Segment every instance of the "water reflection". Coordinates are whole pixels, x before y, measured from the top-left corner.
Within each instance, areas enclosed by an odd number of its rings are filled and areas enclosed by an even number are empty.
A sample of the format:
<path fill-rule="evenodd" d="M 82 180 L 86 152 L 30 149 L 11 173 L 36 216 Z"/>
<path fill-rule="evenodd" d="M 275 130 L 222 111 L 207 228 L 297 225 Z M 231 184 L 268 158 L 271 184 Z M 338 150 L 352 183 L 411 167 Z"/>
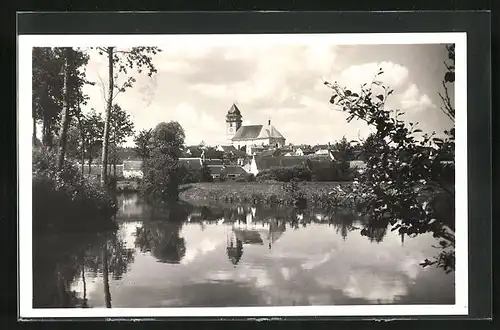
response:
<path fill-rule="evenodd" d="M 174 264 L 178 264 L 185 255 L 186 251 L 186 244 L 184 238 L 179 236 L 182 223 L 154 222 L 145 222 L 142 226 L 137 228 L 136 237 L 136 245 L 140 250 L 142 252 L 148 252 L 160 262 Z"/>
<path fill-rule="evenodd" d="M 156 307 L 179 306 L 239 306 L 337 304 L 417 303 L 454 304 L 454 274 L 448 275 L 436 268 L 422 268 L 419 263 L 434 252 L 432 246 L 436 241 L 430 234 L 407 239 L 387 230 L 387 223 L 372 223 L 355 214 L 321 209 L 267 208 L 243 205 L 194 206 L 182 203 L 174 207 L 149 207 L 143 204 L 136 195 L 122 195 L 118 197 L 120 208 L 116 218 L 119 224 L 118 231 L 91 235 L 64 235 L 57 237 L 36 238 L 34 254 L 34 307 Z"/>

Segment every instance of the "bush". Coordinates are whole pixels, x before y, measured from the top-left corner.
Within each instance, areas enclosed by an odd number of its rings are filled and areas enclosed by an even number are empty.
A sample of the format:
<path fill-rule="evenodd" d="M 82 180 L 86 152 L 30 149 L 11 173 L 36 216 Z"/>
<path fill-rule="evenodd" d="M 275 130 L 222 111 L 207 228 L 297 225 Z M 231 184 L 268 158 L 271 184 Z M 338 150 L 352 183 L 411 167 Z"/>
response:
<path fill-rule="evenodd" d="M 143 195 L 147 200 L 156 201 L 177 201 L 178 198 L 179 188 L 182 178 L 179 174 L 182 172 L 182 168 L 178 166 L 176 160 L 166 154 L 165 154 L 156 151 L 154 156 L 146 160 L 143 164 L 143 171 L 144 175 L 140 189 Z"/>
<path fill-rule="evenodd" d="M 81 230 L 112 224 L 110 218 L 117 210 L 115 202 L 100 185 L 83 179 L 77 166 L 67 161 L 61 170 L 57 170 L 57 157 L 55 153 L 44 150 L 36 150 L 33 154 L 33 172 L 32 176 L 33 190 L 33 225 L 38 230 L 45 230 L 49 228 L 56 230 Z"/>
<path fill-rule="evenodd" d="M 239 177 L 234 181 L 238 182 L 254 182 L 256 180 L 254 174 L 252 173 L 248 173 Z"/>
<path fill-rule="evenodd" d="M 305 181 L 311 181 L 312 176 L 312 172 L 307 168 L 303 166 L 291 166 L 289 167 L 274 167 L 270 169 L 262 171 L 257 174 L 257 181 L 263 182 L 264 181 L 272 181 L 272 180 L 284 182 L 288 182 L 292 180 Z"/>
<path fill-rule="evenodd" d="M 181 165 L 178 171 L 181 184 L 187 184 L 201 182 L 213 182 L 213 179 L 207 166 L 204 166 L 200 169 L 194 169 L 190 167 L 184 166 L 186 165 Z"/>

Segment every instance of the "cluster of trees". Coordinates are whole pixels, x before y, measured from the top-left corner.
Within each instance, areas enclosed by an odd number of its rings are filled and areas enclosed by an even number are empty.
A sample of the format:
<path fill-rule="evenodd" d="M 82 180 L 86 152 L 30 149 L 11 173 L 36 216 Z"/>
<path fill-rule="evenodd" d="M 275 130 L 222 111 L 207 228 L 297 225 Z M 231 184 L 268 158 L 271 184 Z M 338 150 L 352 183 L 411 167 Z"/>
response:
<path fill-rule="evenodd" d="M 181 184 L 185 184 L 201 182 L 212 182 L 213 180 L 211 173 L 208 167 L 204 164 L 199 168 L 193 168 L 187 165 L 180 165 L 179 172 Z"/>
<path fill-rule="evenodd" d="M 444 250 L 433 260 L 426 260 L 423 265 L 437 264 L 447 271 L 453 270 L 455 264 L 454 243 L 454 195 L 453 182 L 444 179 L 443 172 L 446 168 L 454 173 L 454 162 L 443 166 L 442 159 L 447 158 L 454 159 L 455 138 L 454 121 L 455 112 L 446 86 L 454 82 L 454 45 L 446 47 L 452 64 L 448 64 L 443 83 L 445 89 L 442 111 L 450 118 L 452 127 L 444 132 L 445 138 L 436 137 L 435 133 L 418 135 L 422 132 L 415 123 L 403 121 L 402 113 L 385 107 L 387 99 L 394 91 L 378 79 L 383 72 L 381 68 L 371 83 L 364 84 L 359 91 L 355 92 L 333 83 L 325 82 L 326 86 L 332 89 L 331 103 L 348 114 L 347 121 L 355 119 L 362 120 L 374 129 L 374 133 L 364 143 L 364 148 L 367 152 L 367 168 L 358 178 L 358 183 L 349 190 L 345 187 L 343 192 L 336 192 L 344 198 L 358 199 L 363 195 L 363 208 L 373 224 L 382 227 L 390 225 L 401 234 L 413 236 L 422 233 L 430 232 L 440 240 L 440 247 Z"/>
<path fill-rule="evenodd" d="M 135 79 L 129 76 L 122 85 L 118 84 L 120 76 L 128 75 L 128 70 L 136 68 L 139 73 L 146 67 L 150 76 L 157 71 L 152 64 L 152 56 L 160 50 L 154 47 L 137 47 L 119 50 L 114 47 L 96 48 L 99 53 L 106 56 L 108 60 L 109 84 L 106 94 L 107 107 L 104 116 L 92 110 L 85 114 L 83 110 L 89 98 L 83 91 L 86 84 L 95 84 L 86 79 L 86 69 L 89 59 L 89 50 L 69 47 L 57 48 L 46 48 L 33 48 L 32 55 L 33 78 L 32 83 L 32 99 L 33 145 L 40 148 L 34 148 L 33 157 L 34 223 L 39 229 L 74 229 L 84 223 L 83 227 L 92 227 L 88 220 L 108 218 L 116 211 L 116 204 L 107 191 L 109 161 L 116 164 L 116 150 L 133 131 L 133 124 L 129 116 L 114 100 L 118 94 L 133 86 Z M 101 181 L 99 185 L 92 184 L 83 178 L 83 160 L 88 158 L 89 166 L 95 158 L 99 158 L 99 152 L 102 165 L 101 170 Z M 82 160 L 82 166 L 80 171 L 68 158 L 78 158 Z M 42 138 L 40 142 L 37 137 L 37 127 L 39 123 L 42 127 Z M 84 216 L 88 222 L 80 221 Z"/>
<path fill-rule="evenodd" d="M 159 124 L 153 129 L 140 131 L 135 138 L 137 151 L 143 160 L 142 164 L 143 178 L 141 181 L 141 191 L 148 200 L 155 201 L 177 201 L 179 193 L 179 186 L 182 182 L 181 169 L 179 160 L 184 149 L 184 145 L 185 133 L 179 122 L 171 121 L 167 123 L 163 122 Z"/>
<path fill-rule="evenodd" d="M 78 114 L 77 121 L 73 121 L 68 129 L 66 155 L 67 157 L 80 160 L 82 174 L 84 174 L 84 168 L 85 162 L 87 162 L 89 175 L 92 164 L 97 163 L 101 163 L 102 139 L 105 123 L 102 114 L 92 109 L 88 113 Z M 110 141 L 109 139 L 110 151 L 108 156 L 109 163 L 113 165 L 113 174 L 116 178 L 116 164 L 121 163 L 119 151 L 121 146 L 126 140 L 126 139 L 134 134 L 134 124 L 131 119 L 129 114 L 123 109 L 119 105 L 115 104 L 110 120 Z"/>
<path fill-rule="evenodd" d="M 256 177 L 256 181 L 278 181 L 282 182 L 299 181 L 312 181 L 325 182 L 334 181 L 353 181 L 355 174 L 355 170 L 350 168 L 348 162 L 339 161 L 335 162 L 330 162 L 318 163 L 318 165 L 314 165 L 314 162 L 310 162 L 307 166 L 302 165 L 290 166 L 285 166 L 275 167 L 259 172 Z"/>
<path fill-rule="evenodd" d="M 135 47 L 128 49 L 118 49 L 114 47 L 96 47 L 97 52 L 108 59 L 108 86 L 101 85 L 106 102 L 106 110 L 103 117 L 94 111 L 84 115 L 81 107 L 87 104 L 88 96 L 83 94 L 83 85 L 95 83 L 86 80 L 85 69 L 89 59 L 88 50 L 66 47 L 64 48 L 33 48 L 33 145 L 41 145 L 49 149 L 56 147 L 58 154 L 58 168 L 62 169 L 66 156 L 73 154 L 81 155 L 82 160 L 86 158 L 91 162 L 100 153 L 102 166 L 101 173 L 101 183 L 104 187 L 108 182 L 108 166 L 110 162 L 116 165 L 117 147 L 129 136 L 133 134 L 133 124 L 126 112 L 114 102 L 117 96 L 133 86 L 135 78 L 129 75 L 129 70 L 135 69 L 139 73 L 146 69 L 149 76 L 157 72 L 152 62 L 153 55 L 160 51 L 157 47 Z M 37 141 L 37 123 L 42 123 L 42 141 Z"/>

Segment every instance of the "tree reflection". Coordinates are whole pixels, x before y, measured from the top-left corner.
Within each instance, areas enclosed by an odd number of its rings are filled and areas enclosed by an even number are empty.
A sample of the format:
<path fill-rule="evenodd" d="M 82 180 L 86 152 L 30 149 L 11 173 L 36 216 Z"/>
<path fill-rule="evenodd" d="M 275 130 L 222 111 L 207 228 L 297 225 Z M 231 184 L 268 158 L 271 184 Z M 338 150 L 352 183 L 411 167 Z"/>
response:
<path fill-rule="evenodd" d="M 150 252 L 158 261 L 166 263 L 177 264 L 180 262 L 185 255 L 186 249 L 185 239 L 180 236 L 180 230 L 182 227 L 182 223 L 173 223 L 154 221 L 156 222 L 144 222 L 142 227 L 137 228 L 135 245 L 140 248 L 141 252 Z"/>
<path fill-rule="evenodd" d="M 91 272 L 95 274 L 104 274 L 104 270 L 107 269 L 108 274 L 111 274 L 113 280 L 119 280 L 129 269 L 129 265 L 135 260 L 135 249 L 127 248 L 125 242 L 121 239 L 116 231 L 111 233 L 103 234 L 101 237 L 100 243 L 92 246 L 88 251 L 85 260 L 85 264 L 89 270 Z"/>
<path fill-rule="evenodd" d="M 346 240 L 349 232 L 354 231 L 359 229 L 354 224 L 355 217 L 353 213 L 342 212 L 338 212 L 338 210 L 329 210 L 328 215 L 329 221 L 329 225 L 332 225 L 335 229 L 337 234 L 340 234 L 343 240 Z"/>
<path fill-rule="evenodd" d="M 229 245 L 226 249 L 226 253 L 231 263 L 236 266 L 239 262 L 241 260 L 243 253 L 243 243 L 240 239 L 236 239 L 236 245 L 234 241 L 235 240 L 230 239 Z"/>
<path fill-rule="evenodd" d="M 387 233 L 387 228 L 389 224 L 389 221 L 385 219 L 380 219 L 376 220 L 369 221 L 364 224 L 363 228 L 361 231 L 361 235 L 365 236 L 369 238 L 370 242 L 374 242 L 378 243 L 382 242 Z"/>
<path fill-rule="evenodd" d="M 103 275 L 106 303 L 106 307 L 111 307 L 111 298 L 109 292 L 109 273 L 113 279 L 120 279 L 127 270 L 129 265 L 134 259 L 134 250 L 126 248 L 125 244 L 119 237 L 115 231 L 109 233 L 72 235 L 66 234 L 54 237 L 38 237 L 34 239 L 33 249 L 34 261 L 34 288 L 33 303 L 34 307 L 46 307 L 57 308 L 80 307 L 85 308 L 89 307 L 87 299 L 87 287 L 85 272 Z M 71 290 L 71 285 L 76 281 L 81 281 L 83 285 L 82 292 Z"/>

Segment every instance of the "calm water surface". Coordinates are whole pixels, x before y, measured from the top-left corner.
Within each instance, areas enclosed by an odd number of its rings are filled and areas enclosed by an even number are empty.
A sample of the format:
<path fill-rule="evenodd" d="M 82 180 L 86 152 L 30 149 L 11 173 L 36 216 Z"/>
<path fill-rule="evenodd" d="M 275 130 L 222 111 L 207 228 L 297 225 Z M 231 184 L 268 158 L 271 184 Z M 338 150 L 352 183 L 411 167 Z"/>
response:
<path fill-rule="evenodd" d="M 120 209 L 116 217 L 119 227 L 118 231 L 99 234 L 71 234 L 37 238 L 34 245 L 34 307 L 193 307 L 287 305 L 386 304 L 454 304 L 454 273 L 447 274 L 441 269 L 433 267 L 423 268 L 418 264 L 425 259 L 437 255 L 439 251 L 431 245 L 438 244 L 432 235 L 421 235 L 413 238 L 403 237 L 385 228 L 368 228 L 363 220 L 352 214 L 336 214 L 318 209 L 298 210 L 277 208 L 271 209 L 232 205 L 224 205 L 215 208 L 183 206 L 176 210 L 152 209 L 141 203 L 136 195 L 121 195 L 119 199 Z"/>

